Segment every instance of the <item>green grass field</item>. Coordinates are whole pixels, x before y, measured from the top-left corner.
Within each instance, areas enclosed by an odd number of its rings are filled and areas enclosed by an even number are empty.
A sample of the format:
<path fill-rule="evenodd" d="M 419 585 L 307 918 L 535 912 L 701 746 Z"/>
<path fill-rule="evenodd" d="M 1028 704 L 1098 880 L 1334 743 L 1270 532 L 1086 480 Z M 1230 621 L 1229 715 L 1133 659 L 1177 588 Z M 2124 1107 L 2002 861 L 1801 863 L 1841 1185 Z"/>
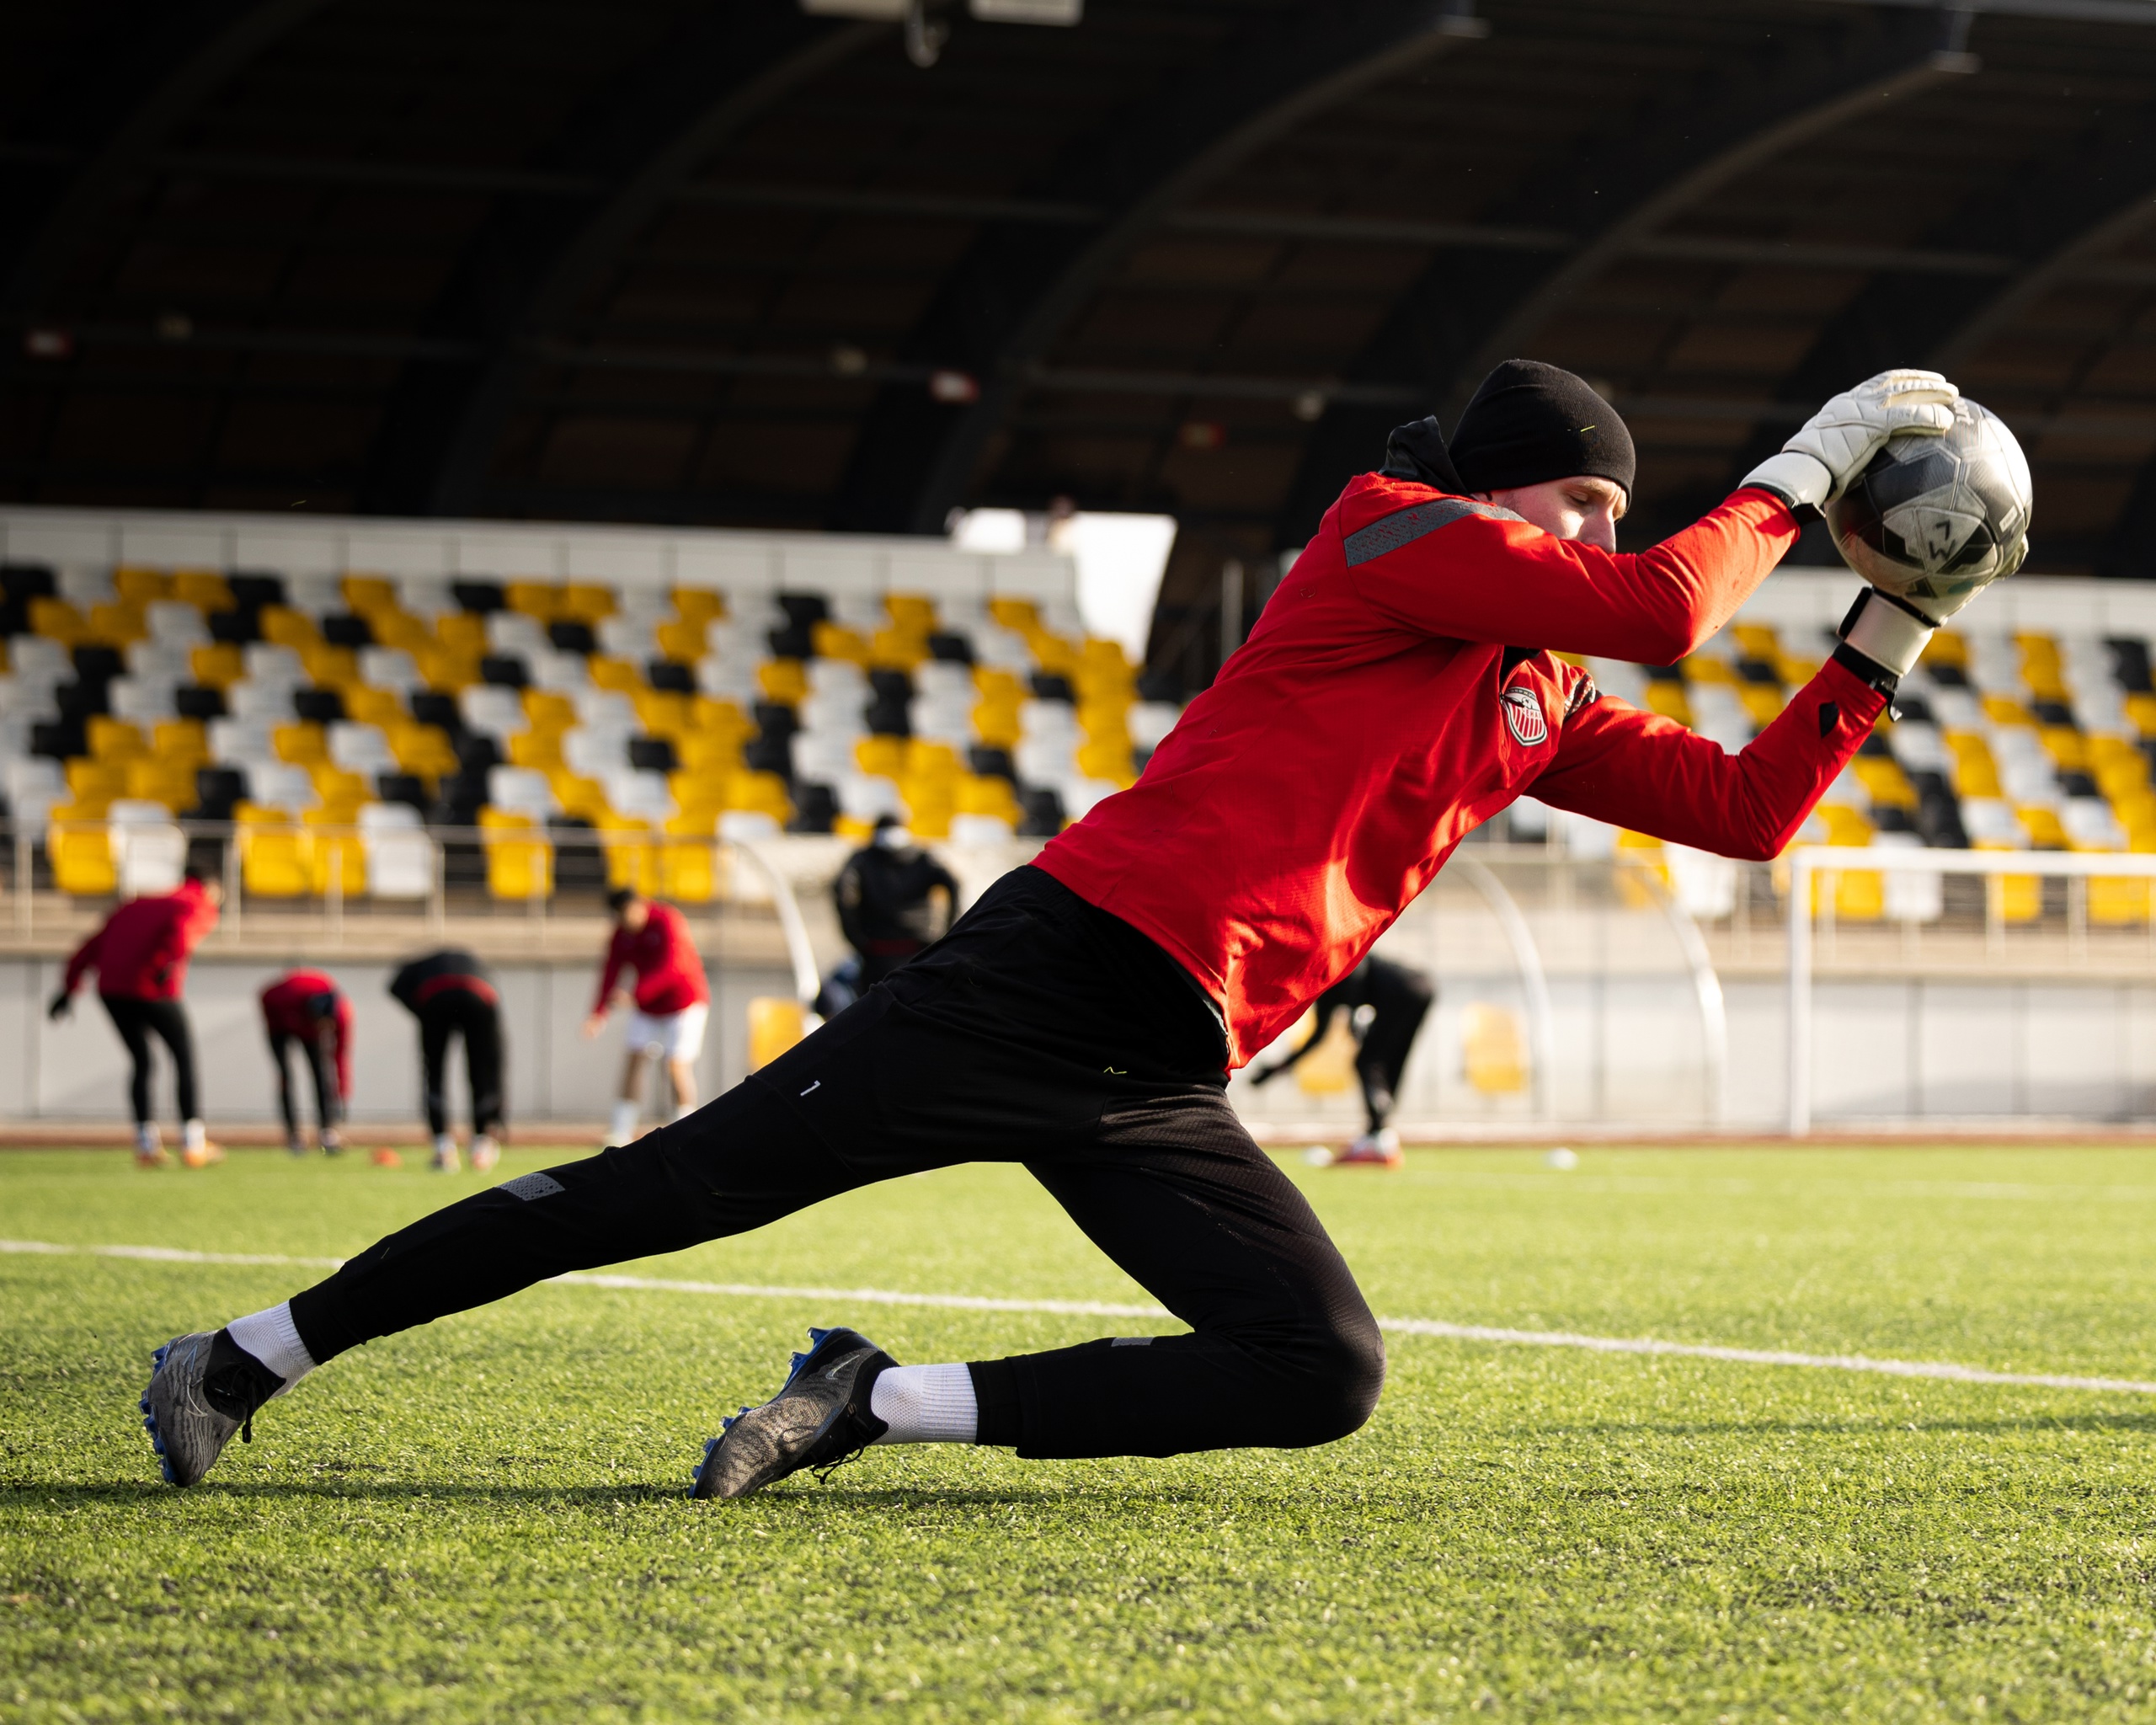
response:
<path fill-rule="evenodd" d="M 968 1359 L 1133 1327 L 1082 1318 L 549 1286 L 339 1359 L 266 1413 L 200 1490 L 160 1485 L 134 1407 L 156 1343 L 281 1298 L 315 1271 L 0 1253 L 0 1718 L 1026 1719 L 2039 1719 L 2148 1717 L 2156 1683 L 2156 1398 L 1395 1336 L 1384 1404 L 1353 1439 L 1318 1451 L 1033 1466 L 971 1449 L 878 1450 L 834 1477 L 726 1506 L 686 1500 L 688 1473 L 719 1413 L 769 1393 L 807 1324 L 853 1320 L 902 1359 Z M 1384 1316 L 1957 1363 L 2016 1372 L 2156 1377 L 2156 1152 L 1905 1151 L 1588 1153 L 1568 1175 L 1524 1153 L 1417 1152 L 1403 1174 L 1297 1170 Z M 638 1267 L 654 1276 L 1070 1300 L 1143 1300 L 1017 1171 L 986 1167 L 906 1179 L 748 1237 Z M 345 1253 L 477 1182 L 250 1153 L 204 1174 L 137 1174 L 120 1155 L 0 1155 L 0 1236 L 313 1256 Z"/>

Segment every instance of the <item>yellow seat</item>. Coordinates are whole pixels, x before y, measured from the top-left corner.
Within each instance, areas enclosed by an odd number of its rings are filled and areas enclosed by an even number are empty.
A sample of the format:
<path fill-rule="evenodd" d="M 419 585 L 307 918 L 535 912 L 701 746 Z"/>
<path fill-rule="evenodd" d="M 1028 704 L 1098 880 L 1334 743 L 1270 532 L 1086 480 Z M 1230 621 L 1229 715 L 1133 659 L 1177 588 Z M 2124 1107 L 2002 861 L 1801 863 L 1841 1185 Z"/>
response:
<path fill-rule="evenodd" d="M 72 896 L 93 897 L 109 895 L 117 890 L 117 874 L 109 828 L 103 823 L 103 806 L 97 807 L 97 818 L 91 817 L 83 805 L 55 807 L 45 839 L 46 853 L 56 889 Z"/>
<path fill-rule="evenodd" d="M 612 589 L 596 583 L 570 583 L 560 590 L 558 614 L 561 618 L 594 624 L 613 614 L 618 607 Z"/>
<path fill-rule="evenodd" d="M 776 773 L 766 772 L 744 772 L 733 776 L 728 808 L 732 811 L 768 814 L 782 826 L 792 818 L 793 809 L 784 779 Z"/>
<path fill-rule="evenodd" d="M 560 590 L 551 584 L 525 580 L 512 580 L 504 587 L 504 600 L 507 609 L 534 618 L 543 623 L 554 620 L 559 614 Z"/>
<path fill-rule="evenodd" d="M 395 610 L 400 606 L 395 583 L 385 577 L 347 574 L 339 583 L 340 592 L 348 608 L 355 614 L 371 617 L 375 612 Z"/>
<path fill-rule="evenodd" d="M 390 749 L 401 771 L 430 779 L 456 772 L 460 762 L 446 733 L 438 727 L 405 719 L 384 728 Z"/>
<path fill-rule="evenodd" d="M 571 818 L 596 823 L 610 811 L 605 788 L 599 780 L 574 774 L 563 766 L 547 770 L 550 788 L 563 814 Z"/>
<path fill-rule="evenodd" d="M 243 885 L 248 896 L 287 898 L 307 896 L 314 889 L 314 836 L 280 813 L 250 811 L 253 817 L 240 820 L 237 833 Z"/>
<path fill-rule="evenodd" d="M 120 601 L 139 607 L 173 596 L 173 577 L 165 570 L 152 566 L 121 564 L 113 569 L 114 589 Z"/>
<path fill-rule="evenodd" d="M 407 713 L 396 691 L 355 684 L 342 692 L 348 718 L 355 723 L 376 725 L 387 731 L 392 725 L 407 719 Z"/>
<path fill-rule="evenodd" d="M 910 633 L 924 636 L 934 632 L 939 625 L 935 601 L 926 595 L 905 593 L 888 593 L 884 598 L 884 610 L 894 624 Z"/>
<path fill-rule="evenodd" d="M 210 760 L 205 727 L 201 721 L 188 718 L 158 721 L 153 728 L 151 752 L 160 761 L 200 765 L 208 764 Z"/>
<path fill-rule="evenodd" d="M 659 847 L 652 842 L 653 826 L 648 820 L 609 812 L 593 822 L 600 833 L 609 888 L 630 889 L 648 897 L 657 891 L 659 870 Z"/>
<path fill-rule="evenodd" d="M 505 741 L 510 764 L 545 772 L 563 766 L 560 732 L 535 729 L 511 734 Z"/>
<path fill-rule="evenodd" d="M 29 601 L 27 611 L 31 633 L 72 646 L 88 639 L 87 621 L 75 606 L 67 601 L 50 596 L 35 596 Z"/>
<path fill-rule="evenodd" d="M 1532 1065 L 1524 1020 L 1518 1012 L 1487 1002 L 1470 1002 L 1463 1011 L 1464 1076 L 1470 1087 L 1485 1095 L 1517 1094 L 1529 1089 Z"/>
<path fill-rule="evenodd" d="M 675 751 L 682 769 L 687 773 L 722 777 L 740 767 L 742 753 L 741 740 L 735 734 L 704 727 L 692 720 L 689 729 L 674 739 Z"/>
<path fill-rule="evenodd" d="M 196 684 L 224 689 L 244 677 L 246 670 L 243 651 L 238 644 L 228 642 L 219 642 L 194 648 L 189 655 L 190 668 Z"/>
<path fill-rule="evenodd" d="M 130 798 L 160 803 L 176 814 L 184 814 L 197 806 L 199 799 L 196 786 L 197 762 L 145 756 L 128 761 L 125 794 Z"/>
<path fill-rule="evenodd" d="M 1780 656 L 1781 649 L 1777 630 L 1771 625 L 1739 622 L 1732 625 L 1731 633 L 1742 655 L 1748 659 L 1772 662 Z"/>
<path fill-rule="evenodd" d="M 1853 771 L 1875 804 L 1907 809 L 1915 809 L 1920 801 L 1913 787 L 1898 762 L 1888 756 L 1859 756 L 1852 763 Z"/>
<path fill-rule="evenodd" d="M 1726 660 L 1694 654 L 1679 661 L 1678 669 L 1687 685 L 1714 684 L 1732 686 L 1737 686 L 1739 680 L 1734 668 Z"/>
<path fill-rule="evenodd" d="M 377 644 L 386 648 L 399 649 L 417 656 L 422 650 L 440 650 L 440 644 L 431 628 L 424 619 L 399 609 L 386 609 L 368 614 L 368 624 Z"/>
<path fill-rule="evenodd" d="M 2090 923 L 2113 927 L 2144 924 L 2150 920 L 2152 882 L 2148 879 L 2127 877 L 2091 877 L 2088 884 L 2087 912 Z"/>
<path fill-rule="evenodd" d="M 181 569 L 173 571 L 169 596 L 194 606 L 206 613 L 234 609 L 235 602 L 225 575 L 213 569 Z"/>
<path fill-rule="evenodd" d="M 754 1071 L 771 1064 L 800 1042 L 807 1033 L 806 1014 L 801 1002 L 789 996 L 759 996 L 750 999 L 747 1010 L 750 1071 Z"/>
<path fill-rule="evenodd" d="M 1956 794 L 1961 798 L 1999 798 L 2003 793 L 1995 760 L 1985 739 L 1978 733 L 1949 731 L 1944 734 L 1944 741 L 1951 758 L 1951 777 Z"/>
<path fill-rule="evenodd" d="M 2020 805 L 2016 808 L 2015 813 L 2033 847 L 2044 850 L 2063 850 L 2068 848 L 2068 842 L 2058 813 L 2054 809 L 2036 805 Z"/>
<path fill-rule="evenodd" d="M 759 664 L 756 671 L 758 683 L 766 700 L 786 705 L 798 705 L 808 694 L 805 667 L 802 660 L 792 659 L 776 659 Z"/>
<path fill-rule="evenodd" d="M 705 625 L 684 619 L 675 619 L 660 624 L 654 633 L 661 656 L 673 661 L 692 664 L 703 656 L 706 650 Z"/>
<path fill-rule="evenodd" d="M 1016 827 L 1023 821 L 1023 811 L 1009 782 L 999 777 L 966 775 L 953 788 L 953 813 L 1001 818 Z"/>
<path fill-rule="evenodd" d="M 869 639 L 867 661 L 872 667 L 914 671 L 931 657 L 926 635 L 895 624 L 876 631 Z"/>
<path fill-rule="evenodd" d="M 680 692 L 639 688 L 631 697 L 641 725 L 651 735 L 672 739 L 686 732 L 691 726 L 692 697 Z"/>
<path fill-rule="evenodd" d="M 92 715 L 86 722 L 86 736 L 91 757 L 104 762 L 122 762 L 148 755 L 149 744 L 138 726 L 131 722 L 104 715 Z"/>
<path fill-rule="evenodd" d="M 439 692 L 456 694 L 480 682 L 480 655 L 439 644 L 431 644 L 410 650 L 416 666 L 430 689 Z"/>
<path fill-rule="evenodd" d="M 296 765 L 310 766 L 327 760 L 327 740 L 323 726 L 311 721 L 296 721 L 272 727 L 270 734 L 273 750 L 280 760 Z"/>
<path fill-rule="evenodd" d="M 488 891 L 495 899 L 527 900 L 551 896 L 553 888 L 553 849 L 529 817 L 488 808 L 481 809 L 479 820 L 485 850 Z"/>
<path fill-rule="evenodd" d="M 669 839 L 659 848 L 659 893 L 678 903 L 708 903 L 720 895 L 718 853 L 713 841 L 714 821 L 709 817 L 683 814 L 670 818 L 664 827 Z"/>
<path fill-rule="evenodd" d="M 675 587 L 670 595 L 677 616 L 682 620 L 696 627 L 701 631 L 712 621 L 723 619 L 728 613 L 724 595 L 716 590 L 692 585 Z"/>
<path fill-rule="evenodd" d="M 105 761 L 83 756 L 69 759 L 63 768 L 70 794 L 77 803 L 101 799 L 106 803 L 125 795 L 127 783 L 127 763 L 125 760 Z"/>
<path fill-rule="evenodd" d="M 522 704 L 528 721 L 534 729 L 561 732 L 574 728 L 579 721 L 575 704 L 569 696 L 555 692 L 527 688 L 521 694 Z"/>
<path fill-rule="evenodd" d="M 1738 698 L 1748 717 L 1756 727 L 1764 729 L 1777 718 L 1786 703 L 1786 696 L 1779 686 L 1761 683 L 1744 683 L 1739 686 Z"/>
<path fill-rule="evenodd" d="M 313 683 L 322 687 L 342 690 L 359 684 L 360 677 L 356 652 L 350 648 L 332 645 L 318 639 L 298 649 L 303 668 Z"/>
<path fill-rule="evenodd" d="M 308 764 L 309 777 L 324 808 L 342 808 L 351 812 L 371 798 L 372 788 L 366 774 L 339 767 L 326 760 Z"/>
<path fill-rule="evenodd" d="M 594 685 L 600 689 L 633 696 L 646 686 L 642 671 L 633 661 L 622 658 L 595 654 L 588 661 L 589 674 Z"/>
<path fill-rule="evenodd" d="M 987 609 L 991 619 L 1002 627 L 1022 633 L 1039 627 L 1040 622 L 1038 606 L 1034 601 L 1016 596 L 999 595 L 988 600 Z"/>
<path fill-rule="evenodd" d="M 811 628 L 812 649 L 816 657 L 849 661 L 866 667 L 871 653 L 868 638 L 855 629 L 826 620 L 815 622 Z"/>
<path fill-rule="evenodd" d="M 1988 914 L 1995 914 L 2006 923 L 2025 923 L 2038 921 L 2041 913 L 2041 879 L 2033 875 L 1986 876 Z M 2005 851 L 2015 848 L 1994 841 L 1977 841 L 1972 848 L 1981 851 Z"/>
<path fill-rule="evenodd" d="M 321 643 L 320 633 L 313 620 L 304 613 L 281 605 L 270 605 L 261 607 L 258 614 L 258 626 L 264 641 L 291 649 L 296 652 Z"/>
<path fill-rule="evenodd" d="M 87 640 L 120 649 L 148 637 L 147 621 L 140 607 L 123 601 L 104 601 L 93 606 L 85 622 L 84 636 Z"/>
<path fill-rule="evenodd" d="M 1127 740 L 1091 741 L 1081 746 L 1075 756 L 1080 771 L 1089 777 L 1113 781 L 1127 788 L 1136 778 L 1131 749 Z"/>
<path fill-rule="evenodd" d="M 437 618 L 435 626 L 435 639 L 440 647 L 459 655 L 476 659 L 483 656 L 488 649 L 485 618 L 478 613 L 458 611 L 446 614 Z"/>

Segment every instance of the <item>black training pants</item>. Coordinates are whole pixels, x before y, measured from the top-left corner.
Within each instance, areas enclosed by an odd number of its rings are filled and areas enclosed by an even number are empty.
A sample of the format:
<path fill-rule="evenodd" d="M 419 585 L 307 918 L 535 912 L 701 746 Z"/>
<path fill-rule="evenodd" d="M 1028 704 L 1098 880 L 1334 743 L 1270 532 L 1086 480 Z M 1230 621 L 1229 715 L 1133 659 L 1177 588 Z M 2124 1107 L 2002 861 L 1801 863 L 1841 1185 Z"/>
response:
<path fill-rule="evenodd" d="M 326 1135 L 339 1125 L 341 1110 L 334 1057 L 327 1043 L 331 1032 L 328 1026 L 318 1024 L 313 1034 L 305 1036 L 275 1028 L 269 1032 L 269 1044 L 279 1084 L 279 1099 L 289 1142 L 299 1143 L 302 1137 L 296 1089 L 291 1079 L 291 1055 L 296 1050 L 301 1053 L 311 1070 L 321 1131 Z"/>
<path fill-rule="evenodd" d="M 419 1009 L 425 1107 L 430 1132 L 438 1137 L 450 1130 L 447 1103 L 447 1063 L 451 1038 L 462 1037 L 475 1135 L 499 1133 L 503 1124 L 503 1056 L 499 1010 L 495 1004 L 464 988 L 444 988 L 425 1001 Z"/>
<path fill-rule="evenodd" d="M 1355 1062 L 1373 1134 L 1384 1128 L 1390 1114 L 1414 1039 L 1435 997 L 1435 990 L 1423 973 L 1371 954 L 1362 967 L 1362 1001 L 1373 1007 L 1373 1017 L 1361 1040 Z"/>
<path fill-rule="evenodd" d="M 189 1023 L 180 1001 L 103 995 L 99 996 L 126 1049 L 132 1065 L 130 1095 L 136 1123 L 139 1127 L 152 1119 L 150 1038 L 153 1033 L 164 1043 L 174 1067 L 179 1116 L 183 1122 L 199 1118 L 195 1066 Z"/>
<path fill-rule="evenodd" d="M 1028 1457 L 1162 1455 L 1224 1446 L 1315 1445 L 1353 1431 L 1374 1407 L 1385 1374 L 1382 1338 L 1347 1268 L 1302 1196 L 1245 1132 L 1225 1101 L 1224 1036 L 1207 1003 L 1158 947 L 1033 868 L 1009 874 L 942 940 L 782 1058 L 686 1119 L 587 1160 L 509 1182 L 387 1237 L 291 1302 L 298 1333 L 318 1362 L 364 1341 L 506 1295 L 546 1276 L 670 1251 L 759 1226 L 835 1194 L 905 1173 L 970 1161 L 1020 1161 L 1099 1247 L 1190 1327 L 1187 1335 L 1115 1338 L 972 1365 L 984 1443 L 1014 1445 Z"/>

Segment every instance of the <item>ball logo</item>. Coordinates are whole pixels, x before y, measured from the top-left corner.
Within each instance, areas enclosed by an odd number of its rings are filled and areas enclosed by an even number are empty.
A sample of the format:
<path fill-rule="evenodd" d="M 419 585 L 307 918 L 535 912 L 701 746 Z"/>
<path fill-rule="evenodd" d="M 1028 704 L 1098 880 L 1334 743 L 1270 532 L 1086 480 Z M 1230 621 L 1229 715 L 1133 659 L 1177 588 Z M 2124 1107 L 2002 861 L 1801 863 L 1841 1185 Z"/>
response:
<path fill-rule="evenodd" d="M 1533 692 L 1525 688 L 1513 688 L 1504 691 L 1501 701 L 1507 724 L 1514 739 L 1524 746 L 1534 747 L 1546 741 L 1550 734 L 1541 703 Z"/>

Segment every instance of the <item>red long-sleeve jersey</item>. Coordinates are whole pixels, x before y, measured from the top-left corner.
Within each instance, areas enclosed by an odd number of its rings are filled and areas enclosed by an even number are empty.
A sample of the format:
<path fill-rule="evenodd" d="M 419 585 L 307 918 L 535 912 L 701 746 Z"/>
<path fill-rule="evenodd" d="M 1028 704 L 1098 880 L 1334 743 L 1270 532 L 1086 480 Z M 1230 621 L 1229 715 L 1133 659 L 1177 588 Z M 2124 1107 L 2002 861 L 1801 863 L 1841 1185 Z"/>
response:
<path fill-rule="evenodd" d="M 1172 954 L 1222 1007 L 1235 1066 L 1266 1046 L 1354 964 L 1436 873 L 1462 837 L 1522 794 L 1698 848 L 1756 859 L 1778 855 L 1869 730 L 1885 701 L 1865 680 L 1832 661 L 1740 755 L 1597 691 L 1588 676 L 1551 651 L 1668 665 L 1721 628 L 1797 537 L 1789 508 L 1766 492 L 1742 489 L 1699 522 L 1644 553 L 1617 555 L 1549 535 L 1508 511 L 1373 473 L 1351 482 L 1213 686 L 1192 703 L 1134 788 L 1107 799 L 1043 850 L 1037 863 L 1091 903 L 1134 925 Z"/>
<path fill-rule="evenodd" d="M 710 1000 L 704 969 L 682 913 L 670 905 L 654 902 L 643 928 L 634 932 L 617 927 L 609 946 L 593 1011 L 604 1012 L 624 969 L 633 969 L 638 975 L 632 995 L 638 1009 L 653 1015 L 670 1014 Z"/>
<path fill-rule="evenodd" d="M 136 899 L 120 905 L 70 957 L 63 979 L 63 992 L 72 995 L 88 970 L 97 970 L 100 995 L 151 1000 L 176 999 L 183 991 L 188 959 L 198 942 L 216 925 L 219 913 L 201 882 L 186 881 L 174 893 Z"/>
<path fill-rule="evenodd" d="M 351 1092 L 351 1048 L 354 1019 L 351 1006 L 331 977 L 323 973 L 302 969 L 290 971 L 260 992 L 260 1001 L 266 1028 L 273 1034 L 281 1033 L 312 1040 L 325 1021 L 332 1028 L 332 1047 L 339 1097 L 349 1097 Z M 317 1011 L 317 1004 L 326 996 L 333 1003 L 326 1017 Z"/>

